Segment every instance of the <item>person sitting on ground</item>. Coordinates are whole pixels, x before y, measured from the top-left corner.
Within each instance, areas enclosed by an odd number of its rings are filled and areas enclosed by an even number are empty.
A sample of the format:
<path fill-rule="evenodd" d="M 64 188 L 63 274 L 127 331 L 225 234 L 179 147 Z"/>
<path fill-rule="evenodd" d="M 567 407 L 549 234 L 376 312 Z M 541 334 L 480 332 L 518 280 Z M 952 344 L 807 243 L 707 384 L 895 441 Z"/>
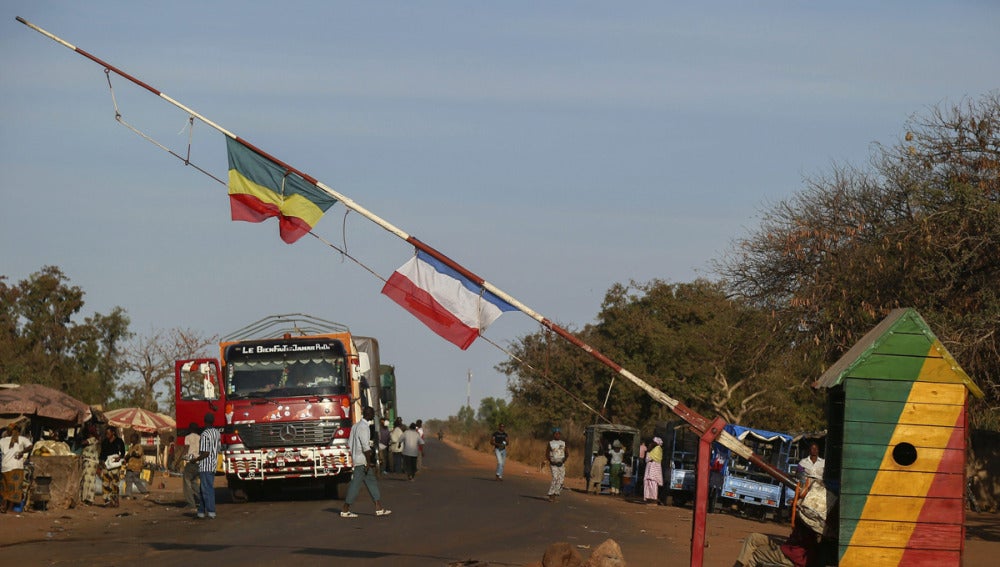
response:
<path fill-rule="evenodd" d="M 784 539 L 760 533 L 749 533 L 744 542 L 734 567 L 756 567 L 760 565 L 782 565 L 788 567 L 805 567 L 811 564 L 817 552 L 819 542 L 817 534 L 803 522 L 797 522 L 788 538 Z"/>

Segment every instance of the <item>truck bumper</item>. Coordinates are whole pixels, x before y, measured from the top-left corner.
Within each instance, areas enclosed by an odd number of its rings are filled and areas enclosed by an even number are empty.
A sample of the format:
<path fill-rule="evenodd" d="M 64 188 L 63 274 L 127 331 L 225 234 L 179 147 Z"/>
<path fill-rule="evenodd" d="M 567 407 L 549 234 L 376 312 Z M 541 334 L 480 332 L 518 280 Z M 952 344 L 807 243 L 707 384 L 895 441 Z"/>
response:
<path fill-rule="evenodd" d="M 244 480 L 265 480 L 303 478 L 319 478 L 334 477 L 351 470 L 351 460 L 345 449 L 323 447 L 325 448 L 280 448 L 224 450 L 225 471 L 228 476 Z"/>

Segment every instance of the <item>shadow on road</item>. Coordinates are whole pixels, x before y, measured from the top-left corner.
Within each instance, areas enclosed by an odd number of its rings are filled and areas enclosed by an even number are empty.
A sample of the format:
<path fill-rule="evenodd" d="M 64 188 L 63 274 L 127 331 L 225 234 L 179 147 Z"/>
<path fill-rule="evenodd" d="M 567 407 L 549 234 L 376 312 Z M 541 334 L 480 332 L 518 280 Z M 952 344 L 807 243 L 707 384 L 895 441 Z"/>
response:
<path fill-rule="evenodd" d="M 255 546 L 262 550 L 285 549 L 287 553 L 302 555 L 310 555 L 351 559 L 378 559 L 388 557 L 422 559 L 427 559 L 446 562 L 455 560 L 452 558 L 414 554 L 405 554 L 354 549 L 337 549 L 309 547 L 261 546 Z M 150 547 L 159 551 L 177 551 L 214 552 L 224 551 L 233 546 L 216 544 L 185 544 L 169 542 L 148 542 Z M 241 544 L 240 549 L 245 549 L 247 546 Z"/>

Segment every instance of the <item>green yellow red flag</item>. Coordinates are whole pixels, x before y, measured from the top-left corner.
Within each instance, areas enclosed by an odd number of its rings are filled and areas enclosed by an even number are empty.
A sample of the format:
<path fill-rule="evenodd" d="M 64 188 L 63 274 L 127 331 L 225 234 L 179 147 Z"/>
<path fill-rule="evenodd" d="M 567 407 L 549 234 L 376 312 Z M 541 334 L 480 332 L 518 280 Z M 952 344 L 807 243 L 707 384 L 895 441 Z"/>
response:
<path fill-rule="evenodd" d="M 233 221 L 261 222 L 270 217 L 278 217 L 280 237 L 287 243 L 293 243 L 312 229 L 327 209 L 336 203 L 336 199 L 297 173 L 286 169 L 236 140 L 226 136 L 229 169 L 228 186 L 231 208 L 231 217 Z"/>

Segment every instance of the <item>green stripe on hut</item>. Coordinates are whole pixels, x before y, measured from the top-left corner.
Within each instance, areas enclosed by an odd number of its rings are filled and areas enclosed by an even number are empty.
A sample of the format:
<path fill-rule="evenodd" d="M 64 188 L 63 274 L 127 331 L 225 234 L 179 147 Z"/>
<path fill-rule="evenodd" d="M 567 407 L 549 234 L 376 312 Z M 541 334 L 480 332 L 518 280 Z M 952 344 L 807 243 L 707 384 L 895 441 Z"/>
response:
<path fill-rule="evenodd" d="M 964 533 L 964 470 L 966 446 L 966 410 L 968 393 L 981 398 L 982 394 L 914 309 L 895 309 L 814 383 L 829 390 L 829 426 L 827 482 L 840 487 L 839 516 L 837 528 L 839 565 L 902 565 L 960 565 Z"/>

